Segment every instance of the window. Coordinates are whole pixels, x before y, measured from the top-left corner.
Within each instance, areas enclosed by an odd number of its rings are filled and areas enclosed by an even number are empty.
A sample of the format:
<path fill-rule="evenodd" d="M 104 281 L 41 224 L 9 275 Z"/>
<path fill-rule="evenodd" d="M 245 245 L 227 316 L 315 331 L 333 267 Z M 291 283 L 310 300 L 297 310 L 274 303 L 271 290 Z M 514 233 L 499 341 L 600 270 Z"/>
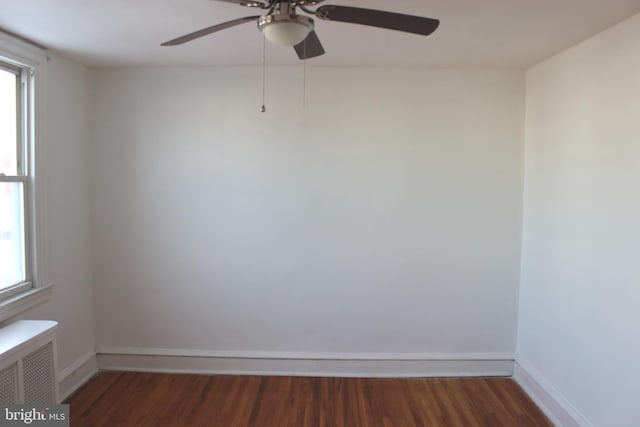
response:
<path fill-rule="evenodd" d="M 0 31 L 0 323 L 12 318 L 38 305 L 50 300 L 54 284 L 49 281 L 47 265 L 48 244 L 45 205 L 46 161 L 46 148 L 42 114 L 45 110 L 46 52 L 40 47 Z"/>
<path fill-rule="evenodd" d="M 8 298 L 32 286 L 29 225 L 32 216 L 29 207 L 31 187 L 30 170 L 30 134 L 32 115 L 29 95 L 32 76 L 30 68 L 0 60 L 0 300 Z"/>

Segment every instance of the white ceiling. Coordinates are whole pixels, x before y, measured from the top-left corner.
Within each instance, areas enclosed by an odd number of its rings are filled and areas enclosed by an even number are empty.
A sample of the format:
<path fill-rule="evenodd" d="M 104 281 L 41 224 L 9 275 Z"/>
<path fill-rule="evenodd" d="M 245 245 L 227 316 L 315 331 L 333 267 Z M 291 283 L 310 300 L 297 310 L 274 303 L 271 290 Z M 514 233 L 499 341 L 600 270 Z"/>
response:
<path fill-rule="evenodd" d="M 449 67 L 526 67 L 593 35 L 640 11 L 640 0 L 367 0 L 326 0 L 325 4 L 334 4 L 372 8 L 437 18 L 441 20 L 440 28 L 431 36 L 425 37 L 350 24 L 316 20 L 316 30 L 327 52 L 324 56 L 310 60 L 308 64 L 334 66 L 426 66 Z M 22 36 L 89 66 L 232 65 L 260 64 L 262 56 L 262 38 L 254 23 L 244 24 L 177 47 L 161 47 L 160 43 L 184 34 L 235 18 L 257 14 L 262 11 L 228 3 L 205 0 L 0 0 L 0 28 Z M 267 64 L 293 64 L 299 61 L 291 48 L 267 46 Z"/>

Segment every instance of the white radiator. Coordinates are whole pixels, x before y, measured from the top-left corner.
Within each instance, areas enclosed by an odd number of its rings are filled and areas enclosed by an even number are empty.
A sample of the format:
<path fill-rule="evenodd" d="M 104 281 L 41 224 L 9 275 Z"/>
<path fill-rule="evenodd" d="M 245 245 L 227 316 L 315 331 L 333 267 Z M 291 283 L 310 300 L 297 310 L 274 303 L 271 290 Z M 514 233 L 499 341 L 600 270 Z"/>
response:
<path fill-rule="evenodd" d="M 51 404 L 59 403 L 57 374 L 55 330 L 58 322 L 49 321 L 21 320 L 0 329 L 0 405 L 5 404 L 27 403 L 32 404 Z"/>

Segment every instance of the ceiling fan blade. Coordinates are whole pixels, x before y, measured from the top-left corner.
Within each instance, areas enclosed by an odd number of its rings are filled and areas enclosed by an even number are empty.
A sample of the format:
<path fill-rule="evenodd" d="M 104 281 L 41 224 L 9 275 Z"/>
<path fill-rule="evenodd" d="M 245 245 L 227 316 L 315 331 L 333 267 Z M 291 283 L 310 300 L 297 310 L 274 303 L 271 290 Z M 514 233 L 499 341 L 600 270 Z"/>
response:
<path fill-rule="evenodd" d="M 396 13 L 376 10 L 352 7 L 332 5 L 327 5 L 319 7 L 315 12 L 316 16 L 322 19 L 333 21 L 337 21 L 372 26 L 423 35 L 428 35 L 434 32 L 439 25 L 439 20 L 435 19 Z"/>
<path fill-rule="evenodd" d="M 266 8 L 268 5 L 261 1 L 243 0 L 216 0 L 214 1 L 219 1 L 237 4 L 239 5 L 251 7 L 255 7 Z"/>
<path fill-rule="evenodd" d="M 313 58 L 324 54 L 325 51 L 315 31 L 311 31 L 307 37 L 304 41 L 294 46 L 294 48 L 300 60 Z"/>
<path fill-rule="evenodd" d="M 215 32 L 248 22 L 257 20 L 260 16 L 248 16 L 219 24 L 199 30 L 195 32 L 179 37 L 161 44 L 161 46 L 172 46 L 179 45 Z"/>

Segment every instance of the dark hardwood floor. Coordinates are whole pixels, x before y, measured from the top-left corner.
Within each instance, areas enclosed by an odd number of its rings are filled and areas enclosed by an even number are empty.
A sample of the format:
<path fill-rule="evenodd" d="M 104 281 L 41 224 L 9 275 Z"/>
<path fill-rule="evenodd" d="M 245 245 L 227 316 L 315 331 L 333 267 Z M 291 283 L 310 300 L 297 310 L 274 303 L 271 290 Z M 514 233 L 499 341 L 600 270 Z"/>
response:
<path fill-rule="evenodd" d="M 144 426 L 279 427 L 394 427 L 477 426 L 499 427 L 528 426 L 553 426 L 513 380 L 505 378 L 376 379 L 186 375 L 121 372 L 102 372 L 69 399 L 71 410 L 71 426 L 125 426 L 140 427 Z"/>

